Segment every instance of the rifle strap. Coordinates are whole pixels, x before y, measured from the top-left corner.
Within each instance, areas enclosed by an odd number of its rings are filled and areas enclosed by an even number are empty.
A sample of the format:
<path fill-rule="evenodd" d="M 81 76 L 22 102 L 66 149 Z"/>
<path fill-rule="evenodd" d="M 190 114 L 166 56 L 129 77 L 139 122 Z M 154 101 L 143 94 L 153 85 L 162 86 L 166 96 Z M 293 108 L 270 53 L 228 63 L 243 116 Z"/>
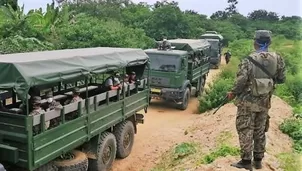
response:
<path fill-rule="evenodd" d="M 247 59 L 253 63 L 253 64 L 259 68 L 265 73 L 272 79 L 274 80 L 274 78 L 270 72 L 262 65 L 253 59 L 252 57 L 248 56 Z"/>

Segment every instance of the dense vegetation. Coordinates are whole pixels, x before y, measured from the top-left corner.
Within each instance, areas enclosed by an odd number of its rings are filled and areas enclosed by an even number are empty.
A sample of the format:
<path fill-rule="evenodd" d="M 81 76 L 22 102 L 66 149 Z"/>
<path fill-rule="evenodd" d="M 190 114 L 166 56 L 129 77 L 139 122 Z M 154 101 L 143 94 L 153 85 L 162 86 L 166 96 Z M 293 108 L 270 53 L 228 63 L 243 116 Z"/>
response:
<path fill-rule="evenodd" d="M 220 32 L 225 38 L 224 43 L 232 52 L 232 61 L 219 76 L 213 85 L 207 91 L 205 95 L 201 100 L 200 112 L 217 107 L 221 102 L 227 91 L 232 85 L 240 58 L 252 50 L 251 39 L 256 29 L 267 29 L 273 32 L 274 38 L 272 48 L 282 54 L 286 58 L 287 71 L 287 82 L 283 85 L 279 86 L 275 94 L 281 97 L 294 107 L 295 118 L 286 121 L 281 125 L 281 129 L 295 139 L 295 149 L 302 152 L 302 123 L 301 119 L 302 107 L 302 97 L 301 93 L 302 85 L 301 56 L 301 48 L 302 30 L 302 18 L 297 16 L 279 16 L 275 13 L 263 10 L 252 11 L 247 17 L 242 15 L 236 10 L 237 0 L 228 0 L 229 5 L 225 10 L 216 12 L 209 17 L 191 10 L 181 11 L 177 2 L 159 1 L 152 5 L 144 3 L 135 4 L 129 0 L 102 0 L 94 1 L 88 0 L 60 1 L 59 8 L 53 4 L 48 4 L 45 13 L 40 9 L 34 9 L 25 14 L 23 7 L 19 7 L 16 0 L 2 0 L 0 4 L 0 53 L 11 53 L 58 49 L 102 46 L 117 47 L 129 47 L 146 48 L 154 46 L 154 40 L 165 38 L 197 38 L 207 30 L 214 30 Z"/>
<path fill-rule="evenodd" d="M 301 34 L 301 18 L 296 16 L 279 16 L 275 13 L 262 10 L 258 10 L 251 12 L 248 16 L 244 16 L 238 13 L 236 9 L 237 0 L 229 0 L 229 6 L 223 11 L 219 11 L 208 17 L 191 10 L 181 11 L 177 2 L 157 2 L 152 5 L 144 3 L 135 4 L 128 0 L 102 0 L 94 1 L 88 0 L 66 1 L 60 1 L 59 7 L 55 7 L 54 3 L 48 5 L 45 12 L 40 9 L 34 9 L 25 14 L 23 7 L 16 6 L 16 0 L 4 0 L 0 5 L 0 52 L 7 53 L 42 50 L 87 47 L 105 46 L 126 47 L 134 47 L 145 48 L 153 46 L 154 39 L 158 40 L 164 37 L 173 38 L 197 38 L 207 30 L 215 30 L 221 33 L 225 38 L 225 45 L 235 40 L 247 38 L 250 39 L 253 35 L 255 29 L 269 29 L 276 35 L 283 35 L 289 39 L 302 39 Z"/>

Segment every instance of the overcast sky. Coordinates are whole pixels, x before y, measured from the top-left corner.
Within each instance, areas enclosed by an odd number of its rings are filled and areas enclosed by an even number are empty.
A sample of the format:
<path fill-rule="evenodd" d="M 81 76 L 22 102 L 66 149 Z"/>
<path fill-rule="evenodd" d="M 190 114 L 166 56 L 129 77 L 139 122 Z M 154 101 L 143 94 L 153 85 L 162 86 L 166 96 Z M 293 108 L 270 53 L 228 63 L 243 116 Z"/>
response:
<path fill-rule="evenodd" d="M 284 15 L 289 16 L 295 15 L 302 16 L 302 0 L 238 0 L 239 2 L 237 8 L 241 14 L 246 15 L 250 12 L 257 9 L 264 9 L 270 11 L 277 12 L 280 16 Z M 182 10 L 190 9 L 198 12 L 202 14 L 210 15 L 215 12 L 219 10 L 223 10 L 227 5 L 227 0 L 176 0 L 179 4 Z M 38 8 L 42 7 L 44 9 L 47 3 L 51 3 L 53 0 L 18 0 L 20 5 L 25 4 L 25 11 L 28 11 L 29 9 Z M 143 1 L 153 5 L 157 0 L 145 0 Z M 133 0 L 133 2 L 140 2 L 143 0 Z"/>

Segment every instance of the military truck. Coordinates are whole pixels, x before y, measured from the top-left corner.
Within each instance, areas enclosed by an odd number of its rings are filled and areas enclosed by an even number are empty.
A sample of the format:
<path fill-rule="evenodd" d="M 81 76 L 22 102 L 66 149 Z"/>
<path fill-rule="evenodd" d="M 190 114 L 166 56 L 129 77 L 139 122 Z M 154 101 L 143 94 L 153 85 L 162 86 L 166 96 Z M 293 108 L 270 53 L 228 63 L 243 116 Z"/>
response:
<path fill-rule="evenodd" d="M 175 103 L 179 109 L 184 110 L 187 108 L 191 95 L 195 95 L 196 98 L 203 92 L 206 79 L 207 75 L 209 71 L 209 65 L 210 45 L 207 40 L 189 39 L 176 39 L 172 40 L 167 40 L 169 47 L 168 49 L 149 49 L 145 50 L 150 59 L 150 68 L 151 72 L 150 77 L 151 94 L 151 98 L 161 99 Z M 159 47 L 164 43 L 160 41 L 156 43 L 158 43 Z"/>
<path fill-rule="evenodd" d="M 147 112 L 150 90 L 148 81 L 149 73 L 144 75 L 145 67 L 149 66 L 149 58 L 142 49 L 119 48 L 92 48 L 37 52 L 0 55 L 0 89 L 4 91 L 1 95 L 0 122 L 0 161 L 7 170 L 52 171 L 58 170 L 69 171 L 103 171 L 109 169 L 116 157 L 125 158 L 130 154 L 134 141 L 134 135 L 137 131 L 137 124 L 144 122 L 144 115 L 140 112 Z M 135 71 L 137 79 L 134 84 L 126 84 L 117 90 L 101 91 L 102 83 L 112 70 L 127 73 Z M 45 90 L 53 92 L 53 98 L 62 105 L 60 109 L 49 110 L 36 114 L 32 114 L 30 107 L 33 101 L 36 105 L 46 103 Z M 72 89 L 76 89 L 82 99 L 65 104 L 71 97 Z M 25 108 L 19 109 L 20 104 L 24 104 Z M 57 125 L 52 125 L 53 121 L 57 121 Z M 74 118 L 68 119 L 70 115 L 73 114 Z M 50 126 L 46 126 L 46 122 L 50 122 Z M 43 100 L 38 101 L 39 97 Z"/>
<path fill-rule="evenodd" d="M 200 36 L 201 39 L 206 39 L 211 45 L 211 59 L 210 57 L 211 68 L 215 68 L 218 69 L 221 62 L 222 49 L 223 43 L 222 44 L 223 38 L 223 36 L 219 34 L 215 31 L 208 31 L 204 34 Z"/>

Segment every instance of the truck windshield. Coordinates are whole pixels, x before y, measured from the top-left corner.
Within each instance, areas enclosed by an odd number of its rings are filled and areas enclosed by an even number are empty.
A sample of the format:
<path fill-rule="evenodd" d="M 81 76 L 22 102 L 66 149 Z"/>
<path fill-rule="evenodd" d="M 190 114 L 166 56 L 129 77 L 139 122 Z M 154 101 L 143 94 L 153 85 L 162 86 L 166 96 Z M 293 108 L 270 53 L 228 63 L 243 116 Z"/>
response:
<path fill-rule="evenodd" d="M 215 50 L 219 49 L 219 42 L 218 41 L 214 41 L 208 40 L 211 45 L 212 49 L 216 49 Z"/>
<path fill-rule="evenodd" d="M 150 58 L 150 66 L 151 70 L 161 71 L 170 72 L 176 72 L 179 70 L 181 62 L 181 57 L 179 56 L 168 55 L 158 54 L 148 54 L 148 55 Z"/>

